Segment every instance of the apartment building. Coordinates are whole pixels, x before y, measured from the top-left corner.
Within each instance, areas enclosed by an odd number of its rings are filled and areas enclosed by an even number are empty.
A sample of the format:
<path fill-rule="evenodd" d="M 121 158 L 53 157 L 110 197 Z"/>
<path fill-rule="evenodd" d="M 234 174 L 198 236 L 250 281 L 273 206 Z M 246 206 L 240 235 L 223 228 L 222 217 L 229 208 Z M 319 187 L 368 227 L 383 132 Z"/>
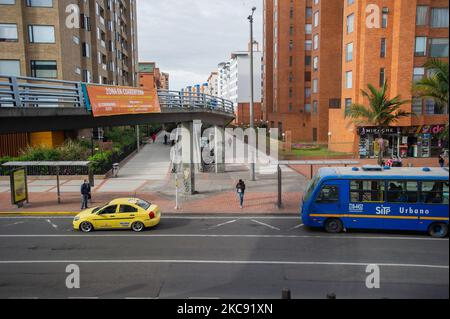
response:
<path fill-rule="evenodd" d="M 206 93 L 213 96 L 218 96 L 219 92 L 219 79 L 218 72 L 216 71 L 212 72 L 208 78 L 207 82 L 207 86 Z"/>
<path fill-rule="evenodd" d="M 263 103 L 264 117 L 270 127 L 279 129 L 280 135 L 289 131 L 294 141 L 313 141 L 312 118 L 312 83 L 311 72 L 312 36 L 312 0 L 264 0 L 264 37 L 263 82 L 264 92 Z"/>
<path fill-rule="evenodd" d="M 419 99 L 412 96 L 412 83 L 428 74 L 422 65 L 430 58 L 448 59 L 448 2 L 441 0 L 294 0 L 287 1 L 265 0 L 264 7 L 263 108 L 265 118 L 271 127 L 278 127 L 281 133 L 291 131 L 293 140 L 329 144 L 330 150 L 347 153 L 352 153 L 361 158 L 375 157 L 377 153 L 376 137 L 379 133 L 372 127 L 357 127 L 345 117 L 345 113 L 352 103 L 368 104 L 361 93 L 369 83 L 379 87 L 387 80 L 389 87 L 388 96 L 393 97 L 399 95 L 405 100 L 412 100 L 403 108 L 418 115 L 403 120 L 385 132 L 384 137 L 389 143 L 387 155 L 410 157 L 428 157 L 437 155 L 445 145 L 438 137 L 448 119 L 448 110 L 440 108 L 430 99 Z"/>
<path fill-rule="evenodd" d="M 161 72 L 160 68 L 156 67 L 156 62 L 140 62 L 138 65 L 138 73 L 139 83 L 140 87 L 155 87 L 162 90 L 169 90 L 169 77 L 170 77 L 168 73 Z"/>
<path fill-rule="evenodd" d="M 342 85 L 341 103 L 343 108 L 330 109 L 329 121 L 330 139 L 329 148 L 335 151 L 351 152 L 362 158 L 374 158 L 378 151 L 377 137 L 380 132 L 374 127 L 357 127 L 350 121 L 344 118 L 346 110 L 352 103 L 367 104 L 367 100 L 361 94 L 361 89 L 366 89 L 369 83 L 380 88 L 385 81 L 389 82 L 388 96 L 392 98 L 399 95 L 402 99 L 411 101 L 402 108 L 417 115 L 402 120 L 393 127 L 381 132 L 385 140 L 389 142 L 387 154 L 404 157 L 436 157 L 445 145 L 438 137 L 448 119 L 448 108 L 439 107 L 433 100 L 417 98 L 412 95 L 412 82 L 427 76 L 424 64 L 429 58 L 436 58 L 448 61 L 448 29 L 449 19 L 448 2 L 441 0 L 388 0 L 380 1 L 344 0 L 342 67 L 341 79 Z M 372 10 L 366 9 L 370 5 Z"/>
<path fill-rule="evenodd" d="M 137 49 L 136 0 L 90 0 L 86 1 L 54 0 L 0 0 L 0 74 L 86 82 L 103 84 L 133 86 L 137 85 Z M 64 140 L 64 132 L 29 134 L 25 139 L 17 139 L 32 145 L 42 144 L 54 146 Z M 15 152 L 3 152 L 3 155 L 17 155 L 17 149 L 27 145 L 18 145 Z"/>

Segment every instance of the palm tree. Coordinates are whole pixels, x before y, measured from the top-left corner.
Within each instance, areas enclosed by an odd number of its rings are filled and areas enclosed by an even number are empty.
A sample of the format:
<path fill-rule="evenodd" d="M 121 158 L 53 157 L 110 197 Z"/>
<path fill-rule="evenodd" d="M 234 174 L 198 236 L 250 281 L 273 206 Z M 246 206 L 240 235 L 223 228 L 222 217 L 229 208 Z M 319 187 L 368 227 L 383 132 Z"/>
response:
<path fill-rule="evenodd" d="M 428 77 L 422 79 L 414 83 L 413 92 L 416 96 L 431 98 L 435 101 L 442 111 L 447 110 L 449 101 L 449 63 L 438 59 L 429 59 L 424 66 L 430 72 Z M 448 129 L 449 125 L 447 121 L 446 128 L 441 138 L 448 141 L 449 137 Z"/>
<path fill-rule="evenodd" d="M 369 100 L 368 106 L 360 104 L 352 104 L 345 114 L 346 118 L 350 118 L 358 126 L 373 126 L 377 128 L 379 132 L 379 138 L 382 138 L 382 129 L 391 126 L 396 123 L 402 118 L 410 116 L 414 114 L 401 109 L 403 105 L 410 102 L 406 100 L 401 100 L 400 96 L 397 96 L 392 99 L 387 98 L 387 92 L 388 86 L 386 81 L 380 90 L 376 89 L 373 85 L 368 84 L 369 92 L 362 89 L 362 95 Z M 378 155 L 378 162 L 381 166 L 383 162 L 383 150 L 381 146 Z"/>

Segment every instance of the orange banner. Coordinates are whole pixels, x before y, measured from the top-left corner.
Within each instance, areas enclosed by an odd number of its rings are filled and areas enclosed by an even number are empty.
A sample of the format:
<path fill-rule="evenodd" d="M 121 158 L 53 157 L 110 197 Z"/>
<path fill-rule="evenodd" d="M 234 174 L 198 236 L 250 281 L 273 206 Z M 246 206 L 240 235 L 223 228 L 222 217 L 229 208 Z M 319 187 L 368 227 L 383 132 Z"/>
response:
<path fill-rule="evenodd" d="M 150 113 L 160 113 L 161 110 L 156 89 L 126 87 L 120 86 L 104 86 L 86 85 L 86 89 L 89 99 L 90 108 L 92 111 L 94 117 L 99 117 L 119 115 L 141 114 Z"/>

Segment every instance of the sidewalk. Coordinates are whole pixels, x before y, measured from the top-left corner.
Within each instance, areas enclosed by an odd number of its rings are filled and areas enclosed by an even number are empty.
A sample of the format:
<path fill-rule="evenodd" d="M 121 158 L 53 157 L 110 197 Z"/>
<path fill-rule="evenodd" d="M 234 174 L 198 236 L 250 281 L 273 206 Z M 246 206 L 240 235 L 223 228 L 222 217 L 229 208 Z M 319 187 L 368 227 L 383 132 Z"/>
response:
<path fill-rule="evenodd" d="M 241 213 L 276 214 L 299 213 L 300 200 L 307 184 L 306 178 L 289 168 L 283 166 L 283 209 L 278 209 L 277 204 L 278 195 L 276 166 L 263 166 L 258 171 L 256 183 L 249 181 L 250 173 L 247 165 L 226 165 L 227 172 L 222 174 L 208 173 L 196 173 L 196 189 L 199 194 L 192 196 L 186 196 L 179 189 L 179 210 L 175 210 L 175 177 L 170 171 L 170 147 L 162 144 L 163 136 L 161 134 L 157 144 L 146 145 L 136 156 L 120 169 L 119 177 L 102 181 L 93 188 L 93 202 L 90 206 L 98 206 L 120 197 L 138 197 L 159 205 L 164 213 L 187 213 L 196 214 L 217 213 L 232 214 Z M 9 183 L 5 183 L 0 190 L 0 213 L 15 213 L 22 212 L 26 213 L 45 212 L 79 213 L 81 204 L 79 192 L 81 181 L 71 181 L 62 188 L 62 203 L 58 206 L 56 193 L 54 185 L 33 186 L 30 190 L 30 204 L 20 209 L 11 205 L 10 200 Z M 235 187 L 239 179 L 243 179 L 246 183 L 247 187 L 244 209 L 240 209 Z M 51 185 L 52 181 L 43 181 Z M 178 180 L 183 181 L 180 174 Z"/>

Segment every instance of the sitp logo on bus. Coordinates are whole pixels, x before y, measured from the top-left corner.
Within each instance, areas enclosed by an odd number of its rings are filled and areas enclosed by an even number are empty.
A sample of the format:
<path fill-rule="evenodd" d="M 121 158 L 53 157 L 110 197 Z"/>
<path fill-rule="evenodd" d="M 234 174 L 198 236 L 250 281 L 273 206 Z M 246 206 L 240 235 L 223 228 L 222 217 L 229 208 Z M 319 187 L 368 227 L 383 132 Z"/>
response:
<path fill-rule="evenodd" d="M 384 207 L 383 205 L 376 208 L 376 214 L 379 215 L 389 215 L 391 212 L 391 208 L 389 207 Z"/>

